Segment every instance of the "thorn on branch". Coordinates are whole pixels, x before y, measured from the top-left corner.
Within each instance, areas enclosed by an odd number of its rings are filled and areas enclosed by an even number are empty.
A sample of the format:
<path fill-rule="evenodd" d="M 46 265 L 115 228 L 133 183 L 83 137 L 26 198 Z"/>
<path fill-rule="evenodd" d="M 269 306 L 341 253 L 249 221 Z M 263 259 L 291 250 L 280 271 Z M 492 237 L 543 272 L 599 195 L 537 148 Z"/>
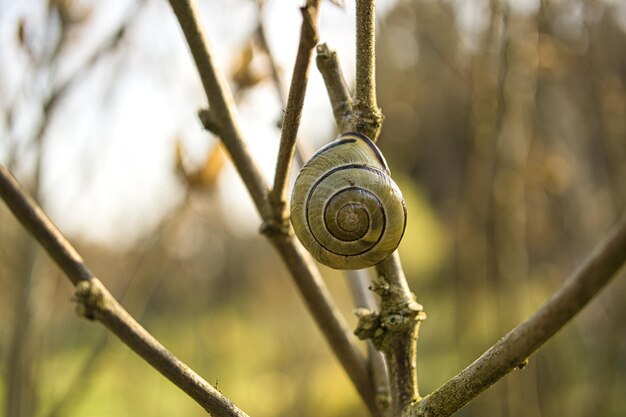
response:
<path fill-rule="evenodd" d="M 219 137 L 220 136 L 220 130 L 219 123 L 214 114 L 210 109 L 206 108 L 201 108 L 203 109 L 198 110 L 198 116 L 204 128 L 208 131 Z"/>

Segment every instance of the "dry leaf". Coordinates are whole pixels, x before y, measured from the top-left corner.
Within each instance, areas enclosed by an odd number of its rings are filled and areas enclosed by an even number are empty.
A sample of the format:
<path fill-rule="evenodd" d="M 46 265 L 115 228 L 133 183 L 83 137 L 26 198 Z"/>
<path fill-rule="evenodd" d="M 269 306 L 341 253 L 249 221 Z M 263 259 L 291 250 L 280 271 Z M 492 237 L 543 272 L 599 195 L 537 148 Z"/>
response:
<path fill-rule="evenodd" d="M 190 171 L 187 168 L 183 160 L 183 151 L 181 141 L 177 139 L 175 151 L 175 161 L 176 171 L 183 179 L 188 187 L 192 189 L 206 188 L 213 189 L 216 185 L 220 174 L 226 160 L 226 156 L 221 143 L 216 142 L 209 152 L 202 166 L 196 170 Z"/>

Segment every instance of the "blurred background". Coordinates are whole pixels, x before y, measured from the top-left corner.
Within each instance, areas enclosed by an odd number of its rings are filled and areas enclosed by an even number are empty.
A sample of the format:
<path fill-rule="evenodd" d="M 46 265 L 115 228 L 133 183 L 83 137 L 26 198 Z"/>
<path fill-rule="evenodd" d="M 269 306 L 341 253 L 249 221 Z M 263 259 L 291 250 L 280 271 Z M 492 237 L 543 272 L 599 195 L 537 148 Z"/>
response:
<path fill-rule="evenodd" d="M 0 5 L 0 161 L 12 170 L 81 252 L 89 266 L 137 319 L 172 351 L 252 416 L 362 416 L 366 411 L 312 321 L 274 251 L 257 233 L 260 221 L 235 171 L 213 136 L 202 129 L 196 111 L 207 104 L 190 56 L 167 2 L 160 0 L 106 2 L 71 0 L 1 0 Z M 626 3 L 616 0 L 386 0 L 378 3 L 378 97 L 386 120 L 379 143 L 408 202 L 408 228 L 400 249 L 410 284 L 428 314 L 419 342 L 418 371 L 422 395 L 429 393 L 468 364 L 545 301 L 607 231 L 626 206 Z M 70 284 L 0 203 L 0 414 L 9 417 L 115 416 L 203 416 L 204 411 L 99 326 L 75 317 Z M 525 370 L 513 372 L 457 414 L 461 416 L 626 416 L 626 282 L 622 273 L 596 300 L 533 357 Z M 237 0 L 226 2 L 199 0 L 200 12 L 220 66 L 231 81 L 245 137 L 267 178 L 273 175 L 283 103 L 296 51 L 300 21 L 296 0 Z M 320 38 L 337 50 L 348 82 L 354 75 L 354 1 L 348 0 L 344 9 L 325 1 L 321 12 Z M 299 139 L 311 151 L 337 135 L 319 72 L 312 70 Z M 342 273 L 321 267 L 331 291 L 353 328 L 352 302 Z"/>

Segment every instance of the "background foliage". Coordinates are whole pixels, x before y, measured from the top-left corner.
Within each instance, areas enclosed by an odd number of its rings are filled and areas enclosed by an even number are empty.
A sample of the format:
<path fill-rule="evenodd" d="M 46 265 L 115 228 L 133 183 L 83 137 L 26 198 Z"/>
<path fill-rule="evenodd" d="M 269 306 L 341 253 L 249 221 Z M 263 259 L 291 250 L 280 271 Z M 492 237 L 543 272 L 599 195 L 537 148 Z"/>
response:
<path fill-rule="evenodd" d="M 147 1 L 117 14 L 109 34 L 91 42 L 92 62 L 81 41 L 98 21 L 98 6 L 87 2 L 58 1 L 43 5 L 33 1 L 29 6 L 37 13 L 3 3 L 0 79 L 0 158 L 27 183 L 60 225 L 67 224 L 72 238 L 97 275 L 164 344 L 253 416 L 359 416 L 365 410 L 312 323 L 272 249 L 255 232 L 250 213 L 232 206 L 246 199 L 234 194 L 229 164 L 192 115 L 201 102 L 191 83 L 176 82 L 188 69 L 165 62 L 172 49 L 189 61 L 182 42 L 161 48 L 142 33 L 172 22 L 166 3 Z M 401 1 L 385 4 L 378 29 L 378 95 L 386 118 L 380 144 L 408 202 L 409 222 L 401 250 L 410 284 L 429 316 L 422 328 L 418 359 L 421 392 L 428 393 L 449 378 L 540 305 L 584 256 L 624 208 L 626 201 L 626 8 L 618 2 L 568 0 L 532 2 Z M 2 206 L 0 212 L 0 363 L 3 410 L 22 404 L 20 416 L 205 415 L 201 409 L 97 326 L 75 318 L 70 301 L 72 290 Z M 516 371 L 468 405 L 458 415 L 521 416 L 620 416 L 626 414 L 626 283 L 617 281 L 535 356 L 523 371 Z M 219 38 L 229 27 L 209 24 L 209 34 L 225 41 L 223 63 L 233 80 L 244 117 L 261 119 L 270 135 L 281 109 L 269 71 L 269 58 L 255 31 L 255 3 L 242 0 L 247 34 Z M 147 93 L 140 70 L 160 74 L 163 94 L 149 95 L 172 113 L 171 127 L 156 132 L 151 126 L 149 114 L 123 100 Z M 105 181 L 115 199 L 128 195 L 139 210 L 122 213 L 100 240 L 72 225 L 72 216 L 99 222 L 99 212 L 115 209 L 97 183 Z M 133 177 L 119 176 L 126 166 L 147 164 L 155 151 L 160 162 L 159 189 L 166 197 L 145 193 Z M 343 310 L 354 326 L 349 295 L 339 272 L 322 269 Z M 303 139 L 316 144 L 332 138 L 332 131 L 304 130 Z M 267 1 L 264 20 L 276 19 L 270 12 L 294 4 Z M 62 141 L 74 129 L 89 133 L 81 144 Z M 204 1 L 205 22 L 215 23 L 215 7 Z M 57 168 L 67 154 L 76 153 L 81 163 Z M 231 19 L 236 5 L 216 9 Z M 96 133 L 84 129 L 85 118 L 97 127 Z M 131 129 L 124 118 L 139 120 L 140 127 Z M 329 107 L 315 117 L 332 119 Z M 287 59 L 282 70 L 288 75 L 291 64 Z M 288 27 L 273 29 L 288 36 Z M 344 24 L 351 22 L 349 4 Z M 116 34 L 115 23 L 126 29 Z M 248 132 L 259 126 L 249 121 Z"/>

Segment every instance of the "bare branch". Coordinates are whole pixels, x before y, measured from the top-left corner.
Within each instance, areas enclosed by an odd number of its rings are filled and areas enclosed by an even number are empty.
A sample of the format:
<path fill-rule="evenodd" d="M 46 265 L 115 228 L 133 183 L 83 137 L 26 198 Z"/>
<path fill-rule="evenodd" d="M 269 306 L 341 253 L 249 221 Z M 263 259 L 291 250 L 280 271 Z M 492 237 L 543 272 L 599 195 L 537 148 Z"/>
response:
<path fill-rule="evenodd" d="M 368 364 L 356 345 L 352 341 L 354 336 L 338 309 L 334 305 L 329 304 L 330 296 L 326 287 L 312 259 L 300 244 L 296 244 L 291 236 L 287 238 L 276 235 L 271 241 L 277 249 L 294 279 L 307 306 L 325 335 L 330 346 L 346 371 L 369 410 L 372 416 L 381 416 L 376 404 L 374 391 L 368 373 Z"/>
<path fill-rule="evenodd" d="M 531 316 L 508 333 L 470 365 L 431 394 L 412 407 L 408 415 L 412 417 L 425 416 L 449 416 L 458 410 L 483 391 L 514 369 L 525 366 L 528 357 L 538 349 L 570 320 L 616 275 L 626 260 L 626 215 L 622 220 L 613 228 L 575 272 L 550 299 Z"/>
<path fill-rule="evenodd" d="M 284 90 L 281 82 L 279 69 L 273 54 L 268 43 L 264 28 L 263 21 L 261 14 L 262 6 L 262 2 L 259 6 L 259 20 L 257 28 L 256 35 L 259 45 L 266 55 L 268 59 L 271 71 L 273 82 L 283 111 L 286 107 L 286 99 Z M 304 145 L 303 141 L 296 141 L 295 159 L 298 165 L 301 166 L 306 162 L 309 153 Z M 281 111 L 280 119 L 277 124 L 282 127 L 284 113 Z"/>
<path fill-rule="evenodd" d="M 98 320 L 114 333 L 122 341 L 173 383 L 185 392 L 212 415 L 218 416 L 247 417 L 246 413 L 237 408 L 232 402 L 198 375 L 163 346 L 125 311 L 97 278 L 86 281 L 82 281 L 76 286 L 75 297 L 78 304 L 77 308 L 79 313 L 87 318 Z"/>
<path fill-rule="evenodd" d="M 234 120 L 234 109 L 231 95 L 213 63 L 208 45 L 201 29 L 191 0 L 169 0 L 182 28 L 199 71 L 211 109 L 220 125 L 219 130 L 223 141 L 233 157 L 233 161 L 244 181 L 264 222 L 260 231 L 267 236 L 277 249 L 294 279 L 307 305 L 319 327 L 364 401 L 374 416 L 378 416 L 366 364 L 344 319 L 339 313 L 311 257 L 294 237 L 290 228 L 285 231 L 273 226 L 272 211 L 269 201 L 267 187 L 250 155 Z"/>
<path fill-rule="evenodd" d="M 94 375 L 101 367 L 105 365 L 104 354 L 114 339 L 110 332 L 105 332 L 93 345 L 90 352 L 82 363 L 80 368 L 66 388 L 64 392 L 50 408 L 44 417 L 61 417 L 71 414 L 72 406 L 76 406 L 88 391 Z M 124 281 L 123 289 L 118 297 L 121 303 L 130 306 L 137 321 L 142 317 L 160 282 L 171 273 L 170 262 L 158 268 L 158 274 L 147 274 L 143 282 L 139 280 L 140 274 L 132 274 L 130 279 Z M 165 228 L 172 219 L 176 220 L 185 207 L 185 202 L 170 212 L 166 218 L 162 220 L 155 233 L 155 238 L 144 252 L 134 268 L 136 270 L 149 260 L 148 254 L 162 243 Z"/>
<path fill-rule="evenodd" d="M 355 333 L 362 339 L 371 339 L 375 346 L 384 353 L 388 368 L 391 399 L 391 415 L 400 416 L 412 404 L 420 399 L 416 371 L 416 360 L 417 340 L 420 324 L 426 317 L 422 307 L 416 300 L 407 283 L 400 261 L 397 251 L 376 266 L 379 277 L 373 288 L 381 297 L 381 306 L 379 314 L 367 308 L 358 310 L 359 322 Z M 351 124 L 353 130 L 364 134 L 375 141 L 380 133 L 383 117 L 377 104 L 375 73 L 375 0 L 356 0 L 356 82 Z"/>
<path fill-rule="evenodd" d="M 382 126 L 383 116 L 377 104 L 376 93 L 375 68 L 375 0 L 356 0 L 356 71 L 353 130 L 362 133 L 376 141 Z"/>
<path fill-rule="evenodd" d="M 115 32 L 107 38 L 95 49 L 91 53 L 87 59 L 68 77 L 57 86 L 54 89 L 43 104 L 44 116 L 49 119 L 51 111 L 54 107 L 76 83 L 83 79 L 84 75 L 90 70 L 94 68 L 95 64 L 105 56 L 116 49 L 124 38 L 132 22 L 139 14 L 143 7 L 148 2 L 145 0 L 139 0 L 130 7 L 127 13 L 119 24 Z M 52 58 L 54 61 L 64 45 L 59 44 L 55 53 Z M 47 126 L 49 120 L 43 120 L 42 125 Z M 42 136 L 43 130 L 38 133 L 38 136 Z"/>
<path fill-rule="evenodd" d="M 270 198 L 276 221 L 288 230 L 288 219 L 286 203 L 288 179 L 295 150 L 297 133 L 300 123 L 302 110 L 308 79 L 311 58 L 313 49 L 318 42 L 317 23 L 319 4 L 319 0 L 308 0 L 305 6 L 300 9 L 303 19 L 300 36 L 300 40 L 295 63 L 283 123 L 273 189 L 270 194 Z"/>
<path fill-rule="evenodd" d="M 416 345 L 420 324 L 425 318 L 422 306 L 416 301 L 407 284 L 397 251 L 375 267 L 379 276 L 372 289 L 381 296 L 381 305 L 380 314 L 367 310 L 361 310 L 359 314 L 360 318 L 357 333 L 358 337 L 371 339 L 375 346 L 384 353 L 387 360 L 391 398 L 391 416 L 400 416 L 413 403 L 419 399 L 416 369 Z"/>
<path fill-rule="evenodd" d="M 41 244 L 72 282 L 77 285 L 80 281 L 91 280 L 95 275 L 87 268 L 82 258 L 42 210 L 25 192 L 19 183 L 4 166 L 0 164 L 0 195 L 14 215 L 24 226 Z"/>
<path fill-rule="evenodd" d="M 338 128 L 341 133 L 350 132 L 353 114 L 352 98 L 342 73 L 340 67 L 336 51 L 330 49 L 327 44 L 323 43 L 317 46 L 317 56 L 316 60 L 317 66 L 324 80 L 331 103 L 335 120 Z"/>
<path fill-rule="evenodd" d="M 140 356 L 197 402 L 210 413 L 219 416 L 245 417 L 247 415 L 167 350 L 132 318 L 119 304 L 87 267 L 78 253 L 57 228 L 47 217 L 40 208 L 23 190 L 15 178 L 8 172 L 4 166 L 0 165 L 0 195 L 19 221 L 40 243 L 55 262 L 75 285 L 79 313 L 90 319 L 96 319 L 102 323 Z"/>
<path fill-rule="evenodd" d="M 170 0 L 170 4 L 177 18 L 197 67 L 209 104 L 210 109 L 219 125 L 218 129 L 221 138 L 253 200 L 262 217 L 266 221 L 271 218 L 271 210 L 268 197 L 269 193 L 268 187 L 244 140 L 235 116 L 235 107 L 232 95 L 222 75 L 215 66 L 207 39 L 200 25 L 196 10 L 195 3 L 189 0 Z"/>
<path fill-rule="evenodd" d="M 376 349 L 371 340 L 367 340 L 367 346 L 368 358 L 372 380 L 376 394 L 376 400 L 379 410 L 386 415 L 390 404 L 390 399 L 388 371 L 384 355 L 380 351 Z M 370 311 L 374 311 L 378 308 L 378 304 L 369 288 L 371 280 L 370 279 L 369 269 L 361 269 L 357 270 L 346 270 L 346 276 L 356 309 L 366 309 Z"/>

